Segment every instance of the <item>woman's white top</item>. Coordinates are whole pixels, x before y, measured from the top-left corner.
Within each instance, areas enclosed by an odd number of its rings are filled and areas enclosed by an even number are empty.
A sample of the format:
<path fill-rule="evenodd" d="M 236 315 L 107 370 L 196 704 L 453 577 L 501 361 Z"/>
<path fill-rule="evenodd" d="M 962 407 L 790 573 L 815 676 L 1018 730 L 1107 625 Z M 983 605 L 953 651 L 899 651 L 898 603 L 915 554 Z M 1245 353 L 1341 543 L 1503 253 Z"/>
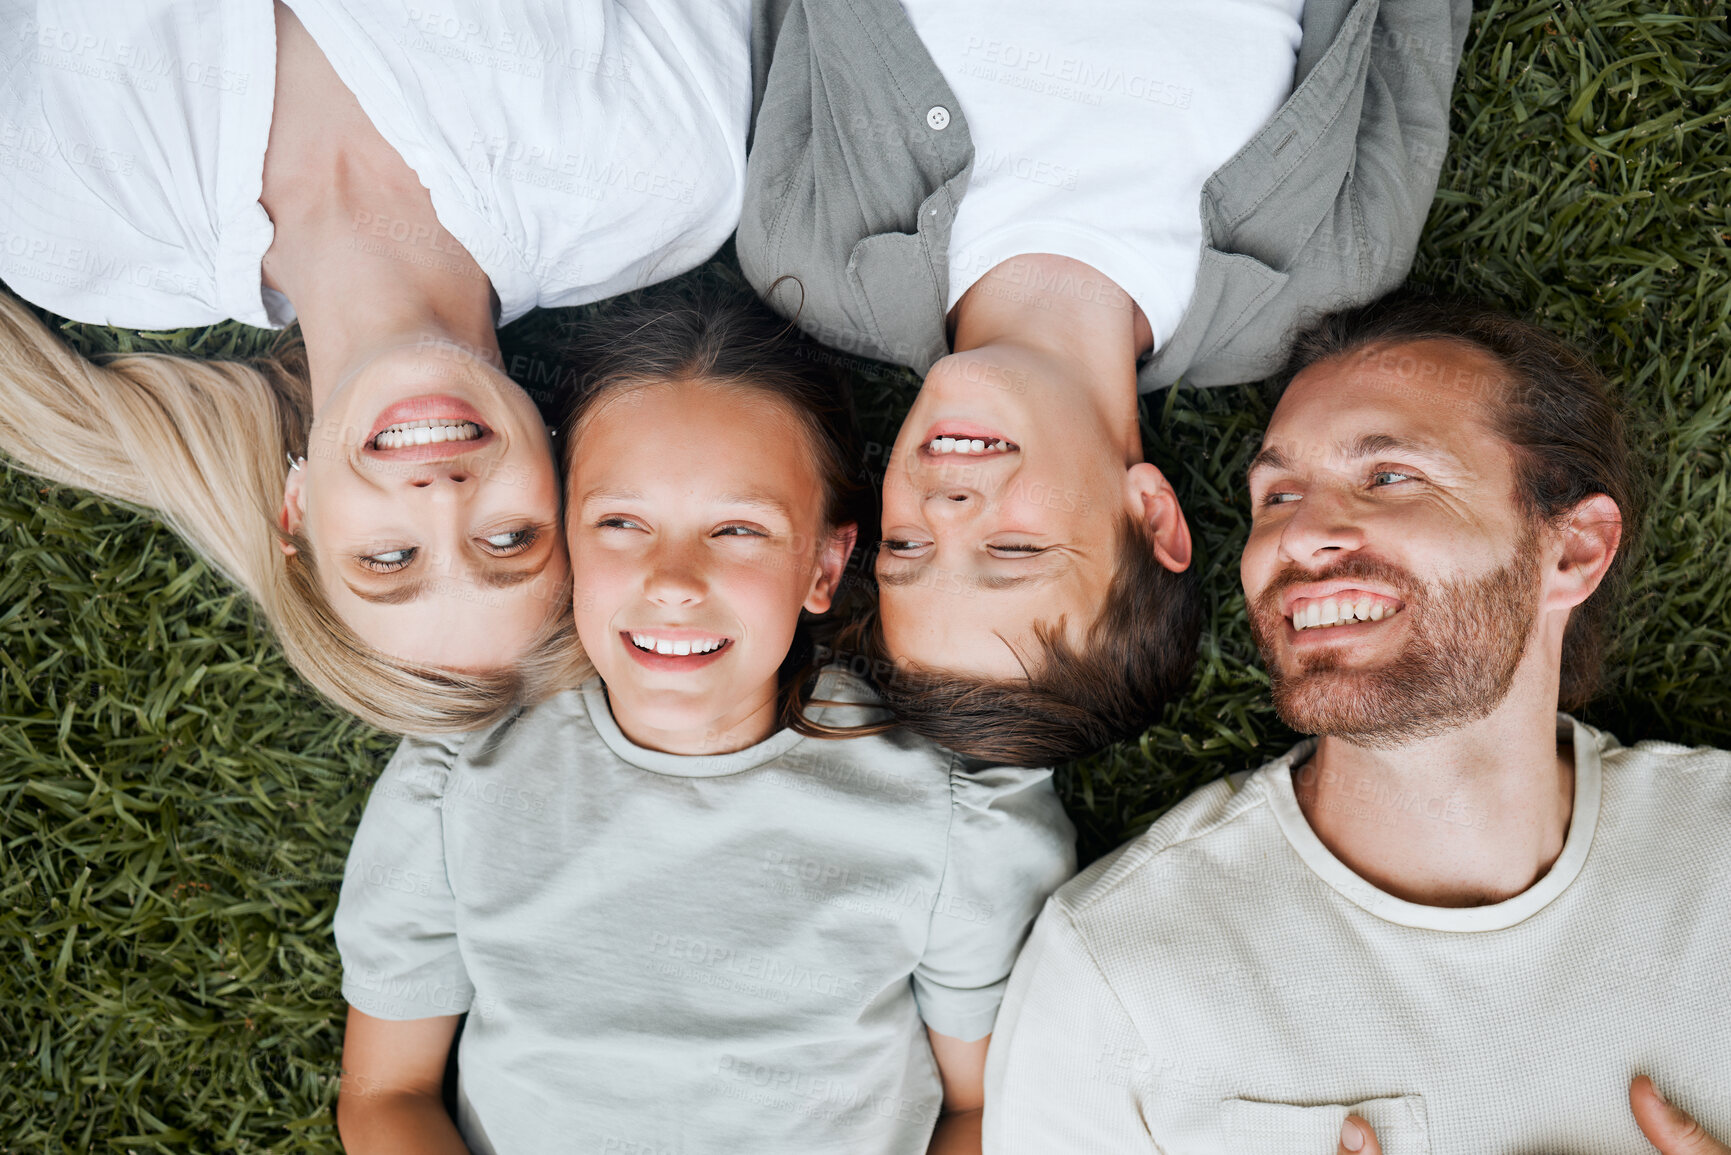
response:
<path fill-rule="evenodd" d="M 413 3 L 294 0 L 289 4 L 380 133 L 426 186 L 440 222 L 489 275 L 506 323 L 536 306 L 581 304 L 671 277 L 710 257 L 738 224 L 751 98 L 748 0 L 443 0 Z M 261 326 L 282 326 L 294 318 L 287 300 L 262 286 L 260 263 L 273 238 L 273 225 L 258 201 L 273 106 L 276 52 L 273 4 L 263 0 L 0 0 L 0 278 L 14 293 L 70 319 L 148 329 L 207 324 L 230 318 Z M 371 219 L 355 223 L 359 243 L 408 225 Z"/>

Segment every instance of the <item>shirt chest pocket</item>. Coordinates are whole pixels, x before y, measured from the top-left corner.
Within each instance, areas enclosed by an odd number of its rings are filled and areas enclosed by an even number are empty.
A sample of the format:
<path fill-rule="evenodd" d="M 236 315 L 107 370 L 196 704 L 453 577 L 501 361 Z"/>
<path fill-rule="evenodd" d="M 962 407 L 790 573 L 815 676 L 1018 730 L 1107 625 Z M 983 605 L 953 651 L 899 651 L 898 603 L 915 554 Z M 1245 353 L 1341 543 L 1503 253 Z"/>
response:
<path fill-rule="evenodd" d="M 1221 1130 L 1226 1141 L 1224 1149 L 1239 1155 L 1332 1155 L 1338 1148 L 1341 1125 L 1350 1113 L 1368 1121 L 1375 1130 L 1384 1155 L 1429 1155 L 1431 1150 L 1422 1096 L 1401 1095 L 1337 1104 L 1305 1105 L 1232 1098 L 1221 1104 Z"/>

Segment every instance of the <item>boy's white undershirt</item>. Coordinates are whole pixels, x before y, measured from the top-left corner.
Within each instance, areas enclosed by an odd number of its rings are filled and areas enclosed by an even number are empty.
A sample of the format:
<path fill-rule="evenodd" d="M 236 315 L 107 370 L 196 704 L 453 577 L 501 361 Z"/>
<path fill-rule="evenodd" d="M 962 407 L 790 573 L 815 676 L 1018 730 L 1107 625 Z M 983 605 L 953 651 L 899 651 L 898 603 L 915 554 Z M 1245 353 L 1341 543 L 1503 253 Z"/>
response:
<path fill-rule="evenodd" d="M 1092 0 L 1084 4 L 1056 4 L 1049 0 L 901 0 L 915 28 L 960 104 L 975 146 L 974 166 L 951 235 L 948 308 L 997 263 L 1024 253 L 1055 253 L 1097 268 L 1142 307 L 1159 345 L 1172 333 L 1188 304 L 1202 256 L 1201 195 L 1205 181 L 1264 126 L 1291 93 L 1300 38 L 1301 0 Z M 1113 293 L 1110 286 L 1077 285 L 1073 293 Z"/>

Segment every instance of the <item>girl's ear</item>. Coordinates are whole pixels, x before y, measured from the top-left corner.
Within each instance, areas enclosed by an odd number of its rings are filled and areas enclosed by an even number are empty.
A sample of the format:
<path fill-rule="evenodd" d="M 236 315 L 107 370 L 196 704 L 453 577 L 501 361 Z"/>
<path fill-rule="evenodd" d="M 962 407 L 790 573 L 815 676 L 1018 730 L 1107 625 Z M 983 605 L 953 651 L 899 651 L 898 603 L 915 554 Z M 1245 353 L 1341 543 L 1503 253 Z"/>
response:
<path fill-rule="evenodd" d="M 829 610 L 840 584 L 858 535 L 858 527 L 851 522 L 835 528 L 825 543 L 817 559 L 818 572 L 814 575 L 813 584 L 802 608 L 813 613 L 823 613 Z"/>

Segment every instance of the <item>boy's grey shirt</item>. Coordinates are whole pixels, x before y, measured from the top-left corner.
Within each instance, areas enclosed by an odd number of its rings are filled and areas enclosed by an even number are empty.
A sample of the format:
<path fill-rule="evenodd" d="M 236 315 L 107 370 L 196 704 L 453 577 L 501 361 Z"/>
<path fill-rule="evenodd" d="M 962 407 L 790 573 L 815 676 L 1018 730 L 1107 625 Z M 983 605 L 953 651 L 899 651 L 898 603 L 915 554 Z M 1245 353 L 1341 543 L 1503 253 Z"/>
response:
<path fill-rule="evenodd" d="M 1262 379 L 1281 367 L 1292 328 L 1307 315 L 1373 299 L 1405 280 L 1436 186 L 1447 142 L 1449 97 L 1471 14 L 1470 0 L 1306 0 L 1294 91 L 1269 124 L 1207 181 L 1200 201 L 1205 248 L 1190 305 L 1174 334 L 1139 369 L 1141 392 L 1174 384 L 1217 385 Z M 742 269 L 761 295 L 815 337 L 833 347 L 925 371 L 948 350 L 945 313 L 950 229 L 970 178 L 975 150 L 959 103 L 897 0 L 756 0 L 753 22 L 754 125 L 737 250 Z"/>

